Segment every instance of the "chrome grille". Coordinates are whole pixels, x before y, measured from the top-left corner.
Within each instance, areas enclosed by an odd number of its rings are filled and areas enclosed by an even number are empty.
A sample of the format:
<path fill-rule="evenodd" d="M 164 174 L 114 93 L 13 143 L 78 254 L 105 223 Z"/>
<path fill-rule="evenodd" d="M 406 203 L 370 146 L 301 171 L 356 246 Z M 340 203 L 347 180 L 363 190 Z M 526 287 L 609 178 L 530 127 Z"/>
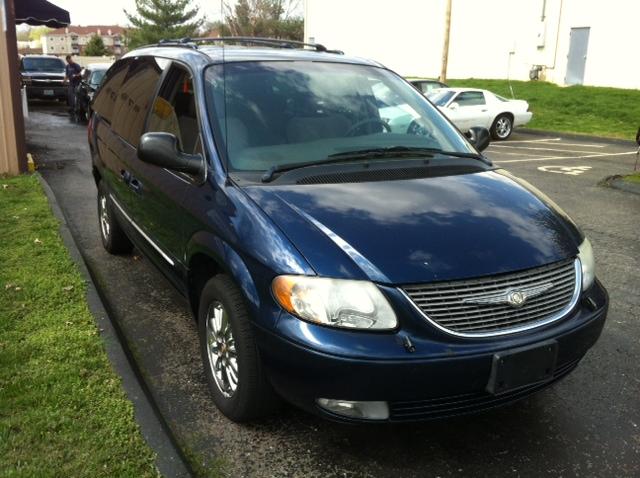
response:
<path fill-rule="evenodd" d="M 581 285 L 581 267 L 579 261 L 573 259 L 519 272 L 467 280 L 404 286 L 403 290 L 416 307 L 435 325 L 452 333 L 465 336 L 485 336 L 505 334 L 549 323 L 562 317 L 571 310 L 577 301 Z M 507 297 L 518 291 L 530 291 L 531 297 L 527 298 L 522 305 L 508 303 Z"/>

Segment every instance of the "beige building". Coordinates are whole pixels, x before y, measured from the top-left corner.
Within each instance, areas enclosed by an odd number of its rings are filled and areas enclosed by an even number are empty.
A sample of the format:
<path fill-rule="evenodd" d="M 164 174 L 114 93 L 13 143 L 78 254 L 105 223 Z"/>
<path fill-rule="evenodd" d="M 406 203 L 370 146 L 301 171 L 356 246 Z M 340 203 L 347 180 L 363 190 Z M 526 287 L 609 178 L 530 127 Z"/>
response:
<path fill-rule="evenodd" d="M 640 43 L 640 0 L 530 0 L 452 0 L 448 72 L 450 78 L 486 78 L 527 80 L 532 70 L 541 78 L 561 85 L 574 84 L 628 88 L 640 88 L 640 77 L 635 50 Z M 342 49 L 348 54 L 375 59 L 404 76 L 438 77 L 440 73 L 445 25 L 446 0 L 398 0 L 391 2 L 380 0 L 305 0 L 305 40 L 319 42 L 330 48 Z"/>
<path fill-rule="evenodd" d="M 44 54 L 48 54 L 60 56 L 69 54 L 82 55 L 87 44 L 94 34 L 101 37 L 105 46 L 113 56 L 119 57 L 125 53 L 124 40 L 124 28 L 116 25 L 102 25 L 80 26 L 69 25 L 68 27 L 56 29 L 49 32 L 41 37 L 42 50 Z"/>

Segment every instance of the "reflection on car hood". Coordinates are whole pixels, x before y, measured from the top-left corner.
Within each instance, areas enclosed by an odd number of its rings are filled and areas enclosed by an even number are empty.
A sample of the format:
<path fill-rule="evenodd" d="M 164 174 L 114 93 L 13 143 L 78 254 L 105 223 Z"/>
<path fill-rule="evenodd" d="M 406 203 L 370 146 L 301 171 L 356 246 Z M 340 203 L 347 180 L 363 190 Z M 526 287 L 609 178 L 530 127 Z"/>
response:
<path fill-rule="evenodd" d="M 525 269 L 576 256 L 580 233 L 570 220 L 541 194 L 531 192 L 525 183 L 500 170 L 464 175 L 397 181 L 311 185 L 249 186 L 244 188 L 290 239 L 320 276 L 370 279 L 378 282 L 395 284 L 460 279 Z"/>

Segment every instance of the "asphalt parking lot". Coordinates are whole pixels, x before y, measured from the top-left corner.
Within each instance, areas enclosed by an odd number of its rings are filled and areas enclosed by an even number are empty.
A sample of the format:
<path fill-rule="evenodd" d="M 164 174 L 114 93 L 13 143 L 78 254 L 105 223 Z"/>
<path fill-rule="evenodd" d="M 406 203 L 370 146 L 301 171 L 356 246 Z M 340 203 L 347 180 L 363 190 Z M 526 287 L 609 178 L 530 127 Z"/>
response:
<path fill-rule="evenodd" d="M 207 468 L 222 469 L 225 476 L 275 477 L 572 476 L 640 476 L 640 241 L 640 196 L 596 185 L 605 176 L 631 171 L 635 158 L 633 143 L 617 144 L 517 133 L 508 141 L 491 145 L 486 154 L 500 166 L 525 179 L 546 193 L 579 223 L 594 245 L 599 278 L 609 290 L 612 305 L 602 337 L 574 372 L 555 386 L 512 406 L 482 414 L 436 422 L 396 426 L 348 426 L 331 423 L 286 407 L 279 416 L 251 425 L 235 425 L 220 415 L 209 399 L 198 351 L 196 329 L 183 300 L 148 262 L 137 254 L 118 257 L 109 256 L 102 248 L 98 234 L 95 201 L 96 192 L 91 173 L 85 127 L 70 123 L 58 106 L 34 105 L 27 127 L 29 150 L 35 154 L 43 176 L 53 189 L 109 309 L 119 325 L 157 405 L 197 475 L 207 475 Z"/>

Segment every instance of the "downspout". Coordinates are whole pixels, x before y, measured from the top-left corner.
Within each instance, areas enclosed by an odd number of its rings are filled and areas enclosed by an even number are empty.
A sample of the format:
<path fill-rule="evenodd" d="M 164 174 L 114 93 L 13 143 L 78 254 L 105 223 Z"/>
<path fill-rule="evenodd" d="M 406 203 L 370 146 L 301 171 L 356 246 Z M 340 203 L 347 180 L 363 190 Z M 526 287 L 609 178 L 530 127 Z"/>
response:
<path fill-rule="evenodd" d="M 560 2 L 560 6 L 558 16 L 558 23 L 556 33 L 555 44 L 553 64 L 552 66 L 545 66 L 546 69 L 555 69 L 558 49 L 559 40 L 560 34 L 560 30 L 562 15 L 563 4 L 563 0 L 559 0 Z"/>

